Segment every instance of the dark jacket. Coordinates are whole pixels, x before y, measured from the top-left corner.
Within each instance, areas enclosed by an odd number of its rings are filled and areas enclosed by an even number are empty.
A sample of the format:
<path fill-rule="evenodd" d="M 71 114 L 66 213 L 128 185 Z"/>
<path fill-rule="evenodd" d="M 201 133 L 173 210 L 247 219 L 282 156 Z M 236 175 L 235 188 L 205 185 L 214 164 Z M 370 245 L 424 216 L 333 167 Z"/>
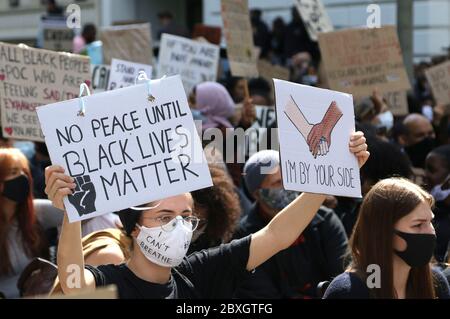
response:
<path fill-rule="evenodd" d="M 347 248 L 347 237 L 342 223 L 332 210 L 322 207 L 305 230 L 289 248 L 278 253 L 256 269 L 253 276 L 241 285 L 236 297 L 241 298 L 308 298 L 317 296 L 316 291 L 317 284 L 322 281 L 330 280 L 344 270 L 344 258 Z M 258 231 L 268 223 L 259 212 L 257 204 L 256 203 L 249 214 L 242 219 L 236 237 L 241 237 Z"/>

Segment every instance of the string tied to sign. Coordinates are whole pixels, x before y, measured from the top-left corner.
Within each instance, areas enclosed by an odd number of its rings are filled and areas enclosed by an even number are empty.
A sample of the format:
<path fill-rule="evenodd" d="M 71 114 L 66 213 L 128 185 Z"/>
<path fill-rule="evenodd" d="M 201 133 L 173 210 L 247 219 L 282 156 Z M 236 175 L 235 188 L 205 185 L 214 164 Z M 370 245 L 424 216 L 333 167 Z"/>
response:
<path fill-rule="evenodd" d="M 86 90 L 86 95 L 90 97 L 91 93 L 87 84 L 86 83 L 82 83 L 81 85 L 80 83 L 79 100 L 79 110 L 77 114 L 79 116 L 84 116 L 86 112 L 85 102 L 83 98 L 83 94 Z"/>

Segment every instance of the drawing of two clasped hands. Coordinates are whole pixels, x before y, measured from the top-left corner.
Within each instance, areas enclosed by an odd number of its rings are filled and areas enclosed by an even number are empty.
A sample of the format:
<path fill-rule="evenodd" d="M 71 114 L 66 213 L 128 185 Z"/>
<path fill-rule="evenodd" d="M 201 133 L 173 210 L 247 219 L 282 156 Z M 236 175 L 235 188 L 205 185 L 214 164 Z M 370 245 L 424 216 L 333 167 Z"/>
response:
<path fill-rule="evenodd" d="M 284 111 L 286 115 L 304 138 L 308 145 L 310 151 L 314 158 L 318 156 L 325 156 L 329 152 L 331 144 L 331 134 L 338 121 L 339 121 L 343 114 L 335 101 L 332 101 L 321 121 L 316 124 L 311 124 L 306 118 L 299 107 L 294 100 L 292 96 L 290 96 L 287 103 Z"/>

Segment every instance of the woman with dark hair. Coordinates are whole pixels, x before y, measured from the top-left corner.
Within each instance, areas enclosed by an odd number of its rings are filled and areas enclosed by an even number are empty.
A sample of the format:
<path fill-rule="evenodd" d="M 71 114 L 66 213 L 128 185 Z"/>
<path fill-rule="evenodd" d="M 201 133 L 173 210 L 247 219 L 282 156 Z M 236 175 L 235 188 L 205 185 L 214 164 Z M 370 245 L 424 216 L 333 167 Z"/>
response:
<path fill-rule="evenodd" d="M 433 196 L 434 196 L 436 203 L 433 211 L 435 215 L 434 224 L 436 229 L 437 241 L 435 256 L 438 262 L 443 262 L 450 242 L 450 145 L 443 145 L 431 151 L 426 158 L 425 163 L 425 174 L 427 186 Z"/>
<path fill-rule="evenodd" d="M 0 292 L 4 294 L 7 298 L 12 298 L 19 297 L 19 292 L 17 288 L 17 281 L 20 275 L 32 258 L 37 257 L 48 257 L 48 248 L 45 237 L 37 221 L 33 205 L 32 179 L 31 174 L 26 157 L 17 149 L 13 148 L 1 148 L 0 153 L 0 268 Z"/>
<path fill-rule="evenodd" d="M 415 184 L 405 179 L 397 178 L 390 178 L 378 182 L 365 196 L 354 231 L 349 243 L 352 259 L 352 263 L 346 272 L 335 278 L 326 291 L 324 298 L 335 298 L 339 299 L 356 298 L 396 298 L 400 299 L 411 298 L 450 298 L 449 285 L 442 273 L 437 270 L 431 269 L 430 262 L 435 247 L 436 235 L 432 224 L 433 214 L 431 210 L 433 203 L 433 197 Z"/>
<path fill-rule="evenodd" d="M 188 251 L 188 255 L 193 252 L 217 246 L 230 241 L 237 226 L 240 216 L 241 211 L 239 197 L 235 190 L 235 186 L 228 174 L 224 169 L 217 165 L 210 164 L 209 167 L 213 183 L 212 187 L 197 190 L 191 193 L 193 198 L 196 215 L 200 218 L 200 223 L 196 231 L 193 235 L 192 242 Z"/>

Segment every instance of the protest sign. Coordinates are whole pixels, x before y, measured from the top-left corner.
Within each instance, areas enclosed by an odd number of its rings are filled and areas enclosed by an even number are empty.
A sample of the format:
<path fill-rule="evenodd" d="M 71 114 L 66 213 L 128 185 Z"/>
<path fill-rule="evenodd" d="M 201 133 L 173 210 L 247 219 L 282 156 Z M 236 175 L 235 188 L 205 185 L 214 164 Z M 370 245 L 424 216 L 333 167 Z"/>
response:
<path fill-rule="evenodd" d="M 103 63 L 107 64 L 111 64 L 113 58 L 145 64 L 152 64 L 153 58 L 153 52 L 151 38 L 151 28 L 149 22 L 144 24 L 135 24 L 116 26 L 111 26 L 102 28 L 100 34 L 100 39 L 103 45 L 103 54 L 104 56 Z"/>
<path fill-rule="evenodd" d="M 290 70 L 287 68 L 283 67 L 279 65 L 274 65 L 268 61 L 260 59 L 257 64 L 258 68 L 259 76 L 263 78 L 269 83 L 270 83 L 272 90 L 272 94 L 274 91 L 273 84 L 273 80 L 274 78 L 284 80 L 289 80 L 290 76 Z"/>
<path fill-rule="evenodd" d="M 350 29 L 319 34 L 319 43 L 328 85 L 334 90 L 350 93 L 357 97 L 370 96 L 375 86 L 381 93 L 410 90 L 410 83 L 403 62 L 402 54 L 395 26 L 386 26 L 381 28 L 361 29 Z"/>
<path fill-rule="evenodd" d="M 56 51 L 72 52 L 74 34 L 73 29 L 68 28 L 65 19 L 61 20 L 57 20 L 43 21 L 41 25 L 42 30 L 43 34 L 43 48 L 46 49 Z"/>
<path fill-rule="evenodd" d="M 109 65 L 97 64 L 91 64 L 91 71 L 92 77 L 91 82 L 91 86 L 94 93 L 98 93 L 107 90 L 110 73 L 110 67 Z"/>
<path fill-rule="evenodd" d="M 317 41 L 318 37 L 318 33 L 323 32 L 329 32 L 334 30 L 333 25 L 323 5 L 321 0 L 294 0 L 297 9 L 305 25 L 307 30 L 310 37 L 313 41 Z"/>
<path fill-rule="evenodd" d="M 203 42 L 195 41 L 181 37 L 167 34 L 163 34 L 161 39 L 157 77 L 159 78 L 165 75 L 171 75 L 180 74 L 187 94 L 191 92 L 192 88 L 199 83 L 207 81 L 215 81 L 217 77 L 218 63 L 220 54 L 220 50 L 218 46 Z"/>
<path fill-rule="evenodd" d="M 67 174 L 75 178 L 77 185 L 74 194 L 63 200 L 71 222 L 101 215 L 212 185 L 209 171 L 179 75 L 158 80 L 151 81 L 150 87 L 145 83 L 84 97 L 85 116 L 77 116 L 81 102 L 80 98 L 39 107 L 37 111 L 52 163 L 63 166 Z"/>
<path fill-rule="evenodd" d="M 35 110 L 38 106 L 78 97 L 79 85 L 84 82 L 90 85 L 90 67 L 89 58 L 67 53 L 61 53 L 28 47 L 24 45 L 14 45 L 0 42 L 0 100 L 3 135 L 8 138 L 23 139 L 38 141 L 44 141 Z"/>
<path fill-rule="evenodd" d="M 275 79 L 276 109 L 280 150 L 281 167 L 284 189 L 349 197 L 361 197 L 361 189 L 358 163 L 356 158 L 349 150 L 349 141 L 355 125 L 352 95 L 293 83 Z"/>
<path fill-rule="evenodd" d="M 232 76 L 251 77 L 258 77 L 257 60 L 258 58 L 255 53 L 253 39 L 253 34 L 249 17 L 248 0 L 221 0 L 221 12 L 227 49 L 227 54 L 229 61 Z"/>
<path fill-rule="evenodd" d="M 409 114 L 408 104 L 407 97 L 407 92 L 405 91 L 399 91 L 395 92 L 388 92 L 384 94 L 384 98 L 386 101 L 390 111 L 391 111 L 394 116 L 403 116 Z"/>
<path fill-rule="evenodd" d="M 250 128 L 249 137 L 249 144 L 248 146 L 249 154 L 253 154 L 260 150 L 267 149 L 269 144 L 273 141 L 268 141 L 267 139 L 269 135 L 267 132 L 272 126 L 276 121 L 276 114 L 274 106 L 265 106 L 255 105 L 256 115 L 256 120 Z"/>
<path fill-rule="evenodd" d="M 135 81 L 140 71 L 144 71 L 150 79 L 151 78 L 152 72 L 152 66 L 123 60 L 116 59 L 112 59 L 111 68 L 108 84 L 108 90 L 113 90 L 119 88 L 130 86 L 135 84 Z"/>
<path fill-rule="evenodd" d="M 450 105 L 450 61 L 442 63 L 427 69 L 425 72 L 427 79 L 430 84 L 433 95 L 435 99 L 438 104 Z"/>
<path fill-rule="evenodd" d="M 217 45 L 219 45 L 221 41 L 222 32 L 220 27 L 208 26 L 209 25 L 199 24 L 195 24 L 194 29 L 192 34 L 192 38 L 195 39 L 201 37 L 205 38 L 208 42 Z"/>

